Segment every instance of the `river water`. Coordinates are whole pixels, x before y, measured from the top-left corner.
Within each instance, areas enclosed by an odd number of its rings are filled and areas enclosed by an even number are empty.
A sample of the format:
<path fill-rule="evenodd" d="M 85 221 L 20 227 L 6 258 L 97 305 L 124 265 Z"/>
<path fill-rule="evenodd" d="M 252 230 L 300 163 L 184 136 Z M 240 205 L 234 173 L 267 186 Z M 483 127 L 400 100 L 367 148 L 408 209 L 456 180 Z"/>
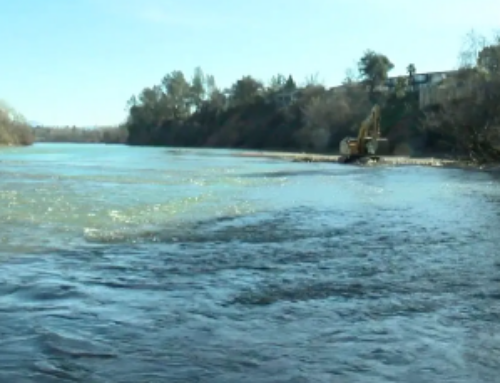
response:
<path fill-rule="evenodd" d="M 117 146 L 39 144 L 29 148 L 0 148 L 0 383 L 47 382 L 131 382 L 254 382 L 500 382 L 500 185 L 493 175 L 460 170 L 413 167 L 356 168 L 348 165 L 292 163 L 261 158 L 238 157 L 231 151 L 166 149 Z"/>

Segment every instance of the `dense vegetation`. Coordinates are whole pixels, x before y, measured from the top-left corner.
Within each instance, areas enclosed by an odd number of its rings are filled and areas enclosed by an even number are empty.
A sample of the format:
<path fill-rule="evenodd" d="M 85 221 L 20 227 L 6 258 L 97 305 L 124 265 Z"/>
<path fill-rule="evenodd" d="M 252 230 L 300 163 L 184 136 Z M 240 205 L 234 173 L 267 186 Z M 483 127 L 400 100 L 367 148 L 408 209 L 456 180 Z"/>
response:
<path fill-rule="evenodd" d="M 127 137 L 127 131 L 125 127 L 107 127 L 89 128 L 67 127 L 47 127 L 38 126 L 33 129 L 36 142 L 77 143 L 105 143 L 109 144 L 126 143 Z"/>
<path fill-rule="evenodd" d="M 393 152 L 420 153 L 442 151 L 459 155 L 469 155 L 475 160 L 484 160 L 495 155 L 492 142 L 499 114 L 498 80 L 499 76 L 498 65 L 499 41 L 487 42 L 483 39 L 483 45 L 472 53 L 470 45 L 465 52 L 474 59 L 434 88 L 445 96 L 423 108 L 420 104 L 420 91 L 415 85 L 416 68 L 414 64 L 407 65 L 407 75 L 399 77 L 393 87 L 384 87 L 394 65 L 386 55 L 371 51 L 366 51 L 359 61 L 357 71 L 350 70 L 342 86 L 328 89 L 313 78 L 299 86 L 291 76 L 276 75 L 266 84 L 250 76 L 242 76 L 228 90 L 217 87 L 214 77 L 197 68 L 189 80 L 182 71 L 174 71 L 166 75 L 159 84 L 146 88 L 128 101 L 129 112 L 125 125 L 128 131 L 128 143 L 134 145 L 158 145 L 328 151 L 337 149 L 339 141 L 347 135 L 355 134 L 361 121 L 375 102 L 382 106 L 382 133 L 391 140 Z M 465 87 L 472 92 L 457 92 Z"/>
<path fill-rule="evenodd" d="M 328 89 L 313 78 L 302 86 L 298 86 L 292 76 L 275 75 L 267 86 L 250 76 L 245 76 L 235 82 L 230 89 L 220 90 L 216 85 L 213 76 L 206 75 L 197 67 L 191 81 L 180 71 L 175 71 L 165 76 L 160 85 L 147 88 L 129 101 L 129 114 L 126 124 L 129 134 L 128 143 L 139 145 L 201 146 L 216 147 L 327 150 L 336 146 L 339 140 L 348 134 L 352 136 L 353 130 L 366 115 L 378 93 L 374 85 L 367 93 L 365 85 L 346 78 L 345 87 Z M 385 65 L 390 64 L 387 57 L 368 51 L 365 56 L 377 64 L 367 63 L 366 72 L 372 70 L 370 66 L 375 65 L 374 74 L 367 73 L 366 78 L 374 84 L 387 78 L 387 69 L 379 70 L 378 64 Z"/>
<path fill-rule="evenodd" d="M 472 32 L 467 36 L 465 48 L 461 54 L 461 68 L 454 77 L 446 80 L 439 89 L 439 101 L 426 111 L 422 127 L 436 134 L 448 145 L 448 149 L 457 155 L 466 155 L 475 162 L 483 163 L 500 160 L 500 36 L 495 37 L 492 42 Z"/>
<path fill-rule="evenodd" d="M 5 103 L 0 103 L 0 145 L 30 145 L 34 140 L 31 128 L 22 115 L 21 115 Z"/>

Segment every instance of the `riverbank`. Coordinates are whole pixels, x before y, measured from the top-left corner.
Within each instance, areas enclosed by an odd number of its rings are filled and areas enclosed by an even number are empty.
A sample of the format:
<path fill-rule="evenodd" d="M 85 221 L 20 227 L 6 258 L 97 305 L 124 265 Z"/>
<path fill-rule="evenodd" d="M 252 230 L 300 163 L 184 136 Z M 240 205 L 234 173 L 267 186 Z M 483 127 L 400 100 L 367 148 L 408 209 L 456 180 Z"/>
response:
<path fill-rule="evenodd" d="M 421 157 L 399 156 L 380 156 L 380 160 L 376 162 L 371 161 L 363 163 L 359 163 L 351 164 L 351 166 L 419 166 L 434 167 L 455 168 L 488 171 L 500 171 L 500 164 L 477 165 L 469 161 L 448 159 L 436 157 Z M 237 155 L 245 157 L 258 157 L 297 162 L 332 163 L 338 163 L 340 156 L 333 154 L 319 154 L 309 153 L 287 152 L 259 151 L 249 151 Z"/>

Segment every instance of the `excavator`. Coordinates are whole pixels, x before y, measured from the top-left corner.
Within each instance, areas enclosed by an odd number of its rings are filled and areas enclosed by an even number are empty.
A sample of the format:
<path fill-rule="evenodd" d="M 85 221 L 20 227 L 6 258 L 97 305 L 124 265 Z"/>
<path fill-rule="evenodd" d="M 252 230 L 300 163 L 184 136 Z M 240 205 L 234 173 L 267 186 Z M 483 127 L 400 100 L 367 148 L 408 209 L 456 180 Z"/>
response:
<path fill-rule="evenodd" d="M 357 161 L 363 158 L 368 157 L 376 161 L 380 158 L 376 156 L 377 153 L 388 154 L 389 144 L 388 140 L 380 137 L 380 127 L 381 113 L 379 105 L 375 104 L 370 113 L 366 119 L 361 124 L 356 138 L 350 137 L 344 138 L 340 143 L 340 155 L 339 162 L 344 163 L 349 163 Z"/>

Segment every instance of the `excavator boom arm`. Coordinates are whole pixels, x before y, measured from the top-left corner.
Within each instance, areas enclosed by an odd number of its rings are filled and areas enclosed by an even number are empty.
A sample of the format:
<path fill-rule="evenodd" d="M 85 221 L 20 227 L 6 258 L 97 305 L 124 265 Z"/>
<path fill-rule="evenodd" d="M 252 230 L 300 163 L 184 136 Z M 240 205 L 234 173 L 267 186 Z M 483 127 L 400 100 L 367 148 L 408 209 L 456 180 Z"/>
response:
<path fill-rule="evenodd" d="M 380 131 L 381 113 L 379 105 L 374 105 L 366 119 L 362 122 L 358 131 L 357 139 L 350 138 L 346 138 L 340 142 L 340 149 L 341 155 L 349 157 L 352 156 L 374 155 L 378 150 L 380 138 Z M 381 141 L 387 141 L 386 139 Z M 387 147 L 387 142 L 385 142 L 385 143 Z"/>

